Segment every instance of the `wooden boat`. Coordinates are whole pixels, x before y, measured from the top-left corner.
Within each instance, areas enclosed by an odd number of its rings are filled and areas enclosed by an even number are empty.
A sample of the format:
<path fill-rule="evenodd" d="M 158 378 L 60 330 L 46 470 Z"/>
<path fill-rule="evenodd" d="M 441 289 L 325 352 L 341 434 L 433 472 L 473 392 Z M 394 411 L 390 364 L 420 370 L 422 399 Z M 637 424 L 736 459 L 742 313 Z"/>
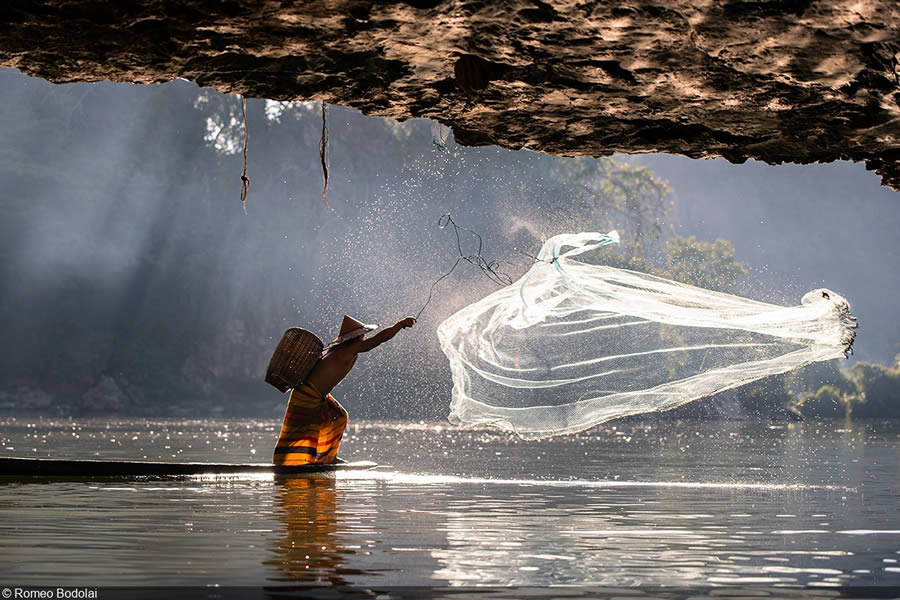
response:
<path fill-rule="evenodd" d="M 184 463 L 110 460 L 73 460 L 61 459 L 0 457 L 0 477 L 113 477 L 210 475 L 225 474 L 260 474 L 297 475 L 356 470 L 369 470 L 379 466 L 375 463 L 368 461 L 351 462 L 322 465 L 278 466 L 264 463 L 225 464 L 188 462 Z"/>

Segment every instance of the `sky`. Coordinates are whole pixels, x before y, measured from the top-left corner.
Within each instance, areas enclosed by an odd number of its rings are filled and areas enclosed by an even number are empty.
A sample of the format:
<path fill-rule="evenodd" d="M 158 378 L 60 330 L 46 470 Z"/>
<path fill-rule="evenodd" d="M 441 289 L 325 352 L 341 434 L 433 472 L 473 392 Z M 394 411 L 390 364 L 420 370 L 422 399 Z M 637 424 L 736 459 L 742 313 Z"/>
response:
<path fill-rule="evenodd" d="M 0 71 L 0 186 L 5 216 L 0 229 L 0 271 L 7 283 L 0 294 L 6 340 L 0 373 L 0 394 L 44 393 L 53 405 L 78 406 L 103 377 L 114 377 L 130 402 L 154 403 L 189 413 L 193 402 L 210 403 L 217 393 L 272 413 L 283 409 L 284 399 L 260 380 L 271 351 L 285 326 L 302 325 L 327 341 L 336 335 L 343 313 L 384 326 L 423 310 L 418 325 L 362 361 L 341 389 L 350 407 L 363 416 L 442 417 L 449 401 L 449 374 L 434 333 L 438 324 L 453 312 L 496 288 L 481 272 L 465 263 L 435 287 L 433 300 L 424 308 L 430 286 L 454 264 L 457 254 L 451 232 L 436 225 L 442 213 L 483 235 L 485 257 L 508 259 L 511 275 L 523 274 L 529 263 L 515 248 L 536 252 L 542 239 L 574 227 L 594 231 L 610 215 L 566 215 L 567 206 L 581 200 L 568 188 L 546 180 L 545 172 L 568 159 L 490 148 L 460 148 L 449 138 L 446 152 L 433 143 L 445 133 L 422 119 L 399 124 L 337 107 L 329 107 L 329 207 L 324 206 L 318 151 L 321 118 L 314 104 L 279 114 L 283 108 L 257 99 L 248 100 L 250 190 L 245 213 L 240 201 L 241 156 L 232 140 L 240 128 L 238 101 L 182 80 L 156 87 L 106 83 L 57 86 L 7 69 Z M 806 291 L 825 286 L 848 298 L 860 322 L 856 358 L 889 364 L 900 351 L 900 324 L 895 299 L 900 291 L 900 197 L 860 164 L 793 165 L 731 164 L 721 159 L 702 161 L 667 155 L 635 155 L 614 159 L 648 167 L 673 188 L 665 234 L 730 240 L 749 272 L 742 289 L 756 300 L 795 305 Z"/>

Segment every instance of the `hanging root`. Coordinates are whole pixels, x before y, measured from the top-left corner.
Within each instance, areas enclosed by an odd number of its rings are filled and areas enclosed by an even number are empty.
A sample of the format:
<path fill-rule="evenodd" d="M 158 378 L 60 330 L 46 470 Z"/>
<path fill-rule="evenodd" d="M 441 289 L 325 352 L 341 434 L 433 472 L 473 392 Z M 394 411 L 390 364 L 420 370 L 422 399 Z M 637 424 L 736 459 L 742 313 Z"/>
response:
<path fill-rule="evenodd" d="M 247 213 L 246 204 L 246 200 L 249 192 L 250 184 L 250 180 L 247 176 L 247 163 L 248 137 L 249 139 L 246 111 L 246 99 L 241 95 L 241 106 L 242 110 L 244 134 L 243 141 L 243 168 L 241 176 L 242 185 L 241 196 L 242 207 L 245 213 Z"/>
<path fill-rule="evenodd" d="M 328 183 L 329 177 L 326 154 L 328 139 L 327 119 L 326 117 L 327 105 L 325 101 L 322 101 L 322 130 L 319 149 L 321 165 L 323 174 L 323 202 L 328 209 L 332 210 L 327 201 Z"/>

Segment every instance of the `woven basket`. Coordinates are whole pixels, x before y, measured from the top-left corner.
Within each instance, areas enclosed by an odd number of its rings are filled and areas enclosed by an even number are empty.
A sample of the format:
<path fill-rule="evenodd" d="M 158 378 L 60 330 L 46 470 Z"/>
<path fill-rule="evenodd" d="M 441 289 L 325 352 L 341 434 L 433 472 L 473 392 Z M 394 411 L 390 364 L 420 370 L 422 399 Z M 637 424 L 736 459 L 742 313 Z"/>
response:
<path fill-rule="evenodd" d="M 293 327 L 286 330 L 269 363 L 265 380 L 282 392 L 297 387 L 308 375 L 319 359 L 324 345 L 322 341 L 313 333 L 298 327 Z"/>

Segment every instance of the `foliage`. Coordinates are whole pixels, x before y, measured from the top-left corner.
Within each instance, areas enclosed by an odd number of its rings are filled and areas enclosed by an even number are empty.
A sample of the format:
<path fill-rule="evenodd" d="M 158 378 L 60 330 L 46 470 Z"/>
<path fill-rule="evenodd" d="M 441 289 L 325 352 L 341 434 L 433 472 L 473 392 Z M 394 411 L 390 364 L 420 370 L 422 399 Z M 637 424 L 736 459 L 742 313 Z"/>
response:
<path fill-rule="evenodd" d="M 623 161 L 607 158 L 594 159 L 582 158 L 573 158 L 566 161 L 556 161 L 550 175 L 568 183 L 586 194 L 586 201 L 573 203 L 573 207 L 567 207 L 575 219 L 597 221 L 596 215 L 602 215 L 601 224 L 607 228 L 618 228 L 622 235 L 626 263 L 634 258 L 646 259 L 651 248 L 664 233 L 664 225 L 671 206 L 669 185 L 646 167 L 631 165 Z"/>
<path fill-rule="evenodd" d="M 843 392 L 834 385 L 823 385 L 815 393 L 805 393 L 797 406 L 805 416 L 817 418 L 840 418 L 849 416 L 852 409 L 852 397 Z"/>
<path fill-rule="evenodd" d="M 857 389 L 856 402 L 852 408 L 852 415 L 858 417 L 872 417 L 876 418 L 895 417 L 900 413 L 900 364 L 892 368 L 870 363 L 858 362 L 849 370 L 849 377 L 854 383 Z"/>
<path fill-rule="evenodd" d="M 728 241 L 719 239 L 712 243 L 698 241 L 693 235 L 687 238 L 678 237 L 667 240 L 663 246 L 666 259 L 666 274 L 674 280 L 712 290 L 730 293 L 735 293 L 740 279 L 745 276 L 746 270 L 742 264 L 735 261 L 734 246 Z"/>
<path fill-rule="evenodd" d="M 797 407 L 806 415 L 816 417 L 897 418 L 900 414 L 900 355 L 896 364 L 892 367 L 864 362 L 858 362 L 849 369 L 834 372 L 829 382 L 822 385 L 813 392 L 804 393 Z"/>

